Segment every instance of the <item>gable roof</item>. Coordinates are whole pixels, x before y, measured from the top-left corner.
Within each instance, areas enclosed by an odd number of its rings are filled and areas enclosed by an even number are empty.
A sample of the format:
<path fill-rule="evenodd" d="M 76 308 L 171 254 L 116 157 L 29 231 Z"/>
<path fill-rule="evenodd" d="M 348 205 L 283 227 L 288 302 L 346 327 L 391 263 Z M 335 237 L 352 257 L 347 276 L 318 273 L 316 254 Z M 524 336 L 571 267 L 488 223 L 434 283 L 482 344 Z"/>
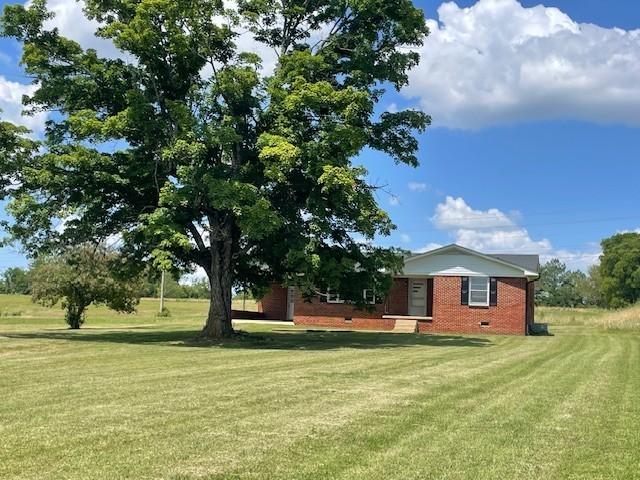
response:
<path fill-rule="evenodd" d="M 539 276 L 539 255 L 496 254 L 486 254 L 455 244 L 451 244 L 433 250 L 421 253 L 413 253 L 405 258 L 405 264 L 410 263 L 416 260 L 430 256 L 440 254 L 444 254 L 456 250 L 462 253 L 475 256 L 505 266 L 514 268 L 521 271 L 523 275 L 531 278 Z"/>
<path fill-rule="evenodd" d="M 539 255 L 527 254 L 489 254 L 490 257 L 493 257 L 521 267 L 533 272 L 539 273 L 540 264 L 539 261 Z"/>

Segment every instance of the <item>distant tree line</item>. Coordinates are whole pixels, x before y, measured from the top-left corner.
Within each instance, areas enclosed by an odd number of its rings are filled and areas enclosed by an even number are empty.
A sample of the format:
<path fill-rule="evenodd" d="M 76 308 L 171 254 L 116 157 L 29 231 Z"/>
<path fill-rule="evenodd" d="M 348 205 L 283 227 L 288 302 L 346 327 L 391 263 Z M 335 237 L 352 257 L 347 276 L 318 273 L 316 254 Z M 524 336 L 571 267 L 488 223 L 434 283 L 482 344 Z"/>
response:
<path fill-rule="evenodd" d="M 186 299 L 209 299 L 209 285 L 206 278 L 200 278 L 188 283 L 179 283 L 179 280 L 168 274 L 165 277 L 164 294 L 165 298 Z M 160 274 L 156 272 L 147 275 L 144 282 L 142 296 L 147 297 L 159 297 L 160 293 Z"/>
<path fill-rule="evenodd" d="M 31 277 L 29 269 L 25 269 L 18 267 L 13 267 L 5 270 L 0 276 L 0 293 L 9 294 L 31 294 Z"/>
<path fill-rule="evenodd" d="M 598 266 L 592 266 L 587 273 L 580 270 L 569 270 L 565 264 L 558 259 L 554 258 L 541 266 L 540 273 L 540 279 L 536 284 L 535 299 L 537 304 L 543 306 L 576 307 L 596 306 L 601 304 L 601 297 L 599 292 L 598 275 Z"/>
<path fill-rule="evenodd" d="M 599 264 L 592 266 L 587 273 L 577 270 L 569 270 L 564 263 L 557 259 L 553 259 L 541 266 L 540 279 L 536 284 L 535 300 L 538 305 L 546 306 L 577 307 L 597 306 L 607 308 L 622 308 L 640 301 L 640 233 L 629 232 L 615 235 L 602 241 L 602 253 Z"/>
<path fill-rule="evenodd" d="M 592 266 L 586 273 L 579 270 L 569 270 L 565 264 L 554 258 L 541 266 L 540 279 L 536 284 L 535 300 L 539 306 L 579 307 L 596 306 L 607 308 L 620 308 L 640 301 L 640 233 L 621 233 L 601 241 L 602 253 L 599 264 Z M 0 274 L 0 293 L 11 294 L 34 294 L 34 275 L 43 278 L 42 271 L 53 272 L 59 270 L 59 274 L 49 276 L 53 278 L 78 276 L 77 272 L 65 274 L 66 270 L 56 264 L 57 259 L 51 257 L 47 262 L 37 261 L 29 268 L 9 268 Z M 182 284 L 171 275 L 165 275 L 165 298 L 182 298 L 205 299 L 209 298 L 209 286 L 207 280 L 203 278 L 190 283 Z M 147 297 L 159 297 L 160 275 L 157 271 L 149 271 L 137 279 L 137 288 L 141 295 Z M 245 294 L 241 291 L 237 291 L 233 298 L 242 299 Z M 51 265 L 44 270 L 43 262 Z M 77 262 L 75 256 L 68 261 Z M 247 294 L 246 298 L 251 300 L 251 295 Z"/>
<path fill-rule="evenodd" d="M 0 274 L 0 294 L 23 294 L 28 295 L 32 294 L 33 286 L 34 265 L 27 268 L 14 267 L 9 268 Z M 182 299 L 186 298 L 203 299 L 209 299 L 209 289 L 207 279 L 203 278 L 187 283 L 179 283 L 179 281 L 170 275 L 165 275 L 165 298 L 171 298 Z M 160 287 L 160 274 L 157 272 L 150 272 L 143 276 L 140 282 L 141 293 L 143 297 L 159 297 Z"/>

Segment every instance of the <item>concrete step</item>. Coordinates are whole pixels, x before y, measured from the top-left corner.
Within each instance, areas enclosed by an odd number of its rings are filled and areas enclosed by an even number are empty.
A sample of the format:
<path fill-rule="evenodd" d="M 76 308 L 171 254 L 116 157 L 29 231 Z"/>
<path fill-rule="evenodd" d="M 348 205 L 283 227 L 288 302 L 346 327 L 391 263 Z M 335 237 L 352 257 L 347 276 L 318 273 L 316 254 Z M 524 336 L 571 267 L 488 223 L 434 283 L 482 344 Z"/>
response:
<path fill-rule="evenodd" d="M 396 319 L 394 329 L 391 331 L 398 333 L 416 333 L 418 330 L 418 324 L 417 320 Z"/>

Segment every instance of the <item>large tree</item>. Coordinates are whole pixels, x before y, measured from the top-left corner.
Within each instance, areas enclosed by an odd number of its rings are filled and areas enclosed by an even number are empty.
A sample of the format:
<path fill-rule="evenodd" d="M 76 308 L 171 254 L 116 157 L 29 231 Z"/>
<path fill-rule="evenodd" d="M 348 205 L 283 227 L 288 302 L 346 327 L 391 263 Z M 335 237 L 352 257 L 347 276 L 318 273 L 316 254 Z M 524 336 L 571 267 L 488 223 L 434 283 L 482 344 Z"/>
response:
<path fill-rule="evenodd" d="M 394 227 L 376 201 L 377 186 L 368 181 L 367 171 L 352 161 L 365 148 L 385 152 L 397 163 L 417 165 L 414 131 L 426 128 L 430 118 L 419 110 L 377 114 L 374 109 L 387 87 L 398 89 L 407 83 L 407 71 L 419 61 L 411 47 L 419 45 L 428 32 L 422 12 L 408 0 L 241 0 L 232 4 L 218 0 L 85 0 L 85 15 L 101 23 L 97 35 L 111 40 L 123 53 L 122 59 L 107 59 L 43 26 L 50 15 L 43 0 L 34 0 L 29 7 L 8 6 L 2 20 L 3 32 L 24 44 L 23 65 L 39 87 L 25 102 L 27 110 L 52 112 L 43 146 L 24 163 L 5 165 L 4 177 L 12 177 L 19 188 L 6 190 L 15 222 L 9 230 L 32 253 L 121 233 L 122 252 L 140 261 L 152 257 L 160 269 L 202 266 L 210 282 L 211 302 L 203 337 L 231 335 L 231 297 L 234 284 L 258 290 L 273 281 L 298 286 L 307 297 L 328 286 L 356 305 L 363 305 L 362 288 L 374 288 L 383 295 L 390 286 L 389 274 L 401 266 L 399 251 L 375 247 L 365 241 Z M 240 47 L 249 34 L 254 45 L 276 53 L 275 70 L 261 76 L 261 57 Z M 55 227 L 64 218 L 64 229 Z"/>
<path fill-rule="evenodd" d="M 616 308 L 622 307 L 640 301 L 640 233 L 629 232 L 615 235 L 602 241 L 602 254 L 600 258 L 599 277 L 602 299 L 606 306 Z"/>
<path fill-rule="evenodd" d="M 554 258 L 542 265 L 540 271 L 540 279 L 536 284 L 536 289 L 535 296 L 537 304 L 545 306 L 573 307 L 584 306 L 594 303 L 594 293 L 591 279 L 584 272 L 577 270 L 569 270 L 563 262 L 556 258 Z"/>

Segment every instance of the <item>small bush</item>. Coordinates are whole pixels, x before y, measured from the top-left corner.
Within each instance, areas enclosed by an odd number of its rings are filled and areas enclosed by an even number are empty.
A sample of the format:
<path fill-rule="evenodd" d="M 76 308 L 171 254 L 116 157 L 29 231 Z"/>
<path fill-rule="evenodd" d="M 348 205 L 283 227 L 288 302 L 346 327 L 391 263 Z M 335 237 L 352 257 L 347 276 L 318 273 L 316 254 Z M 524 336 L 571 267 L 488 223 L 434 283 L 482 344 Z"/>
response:
<path fill-rule="evenodd" d="M 168 308 L 164 307 L 163 308 L 163 309 L 155 314 L 158 317 L 170 317 L 171 315 L 171 314 Z"/>

